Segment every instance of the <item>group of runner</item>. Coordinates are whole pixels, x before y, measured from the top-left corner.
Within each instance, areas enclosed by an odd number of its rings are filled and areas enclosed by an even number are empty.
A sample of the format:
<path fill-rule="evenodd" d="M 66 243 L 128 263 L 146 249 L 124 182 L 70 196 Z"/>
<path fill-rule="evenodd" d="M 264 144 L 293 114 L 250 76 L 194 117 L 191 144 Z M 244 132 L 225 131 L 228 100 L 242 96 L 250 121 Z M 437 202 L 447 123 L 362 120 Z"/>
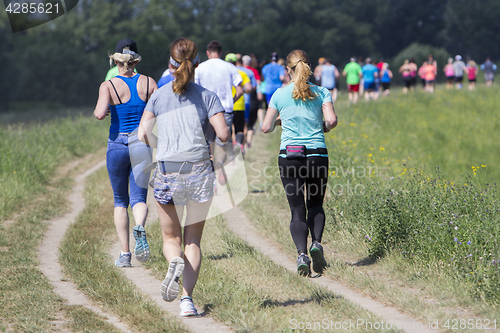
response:
<path fill-rule="evenodd" d="M 151 78 L 137 73 L 136 66 L 141 60 L 136 43 L 130 39 L 120 40 L 109 60 L 117 66 L 100 86 L 98 102 L 93 113 L 99 121 L 111 116 L 107 154 L 107 168 L 114 196 L 114 221 L 122 249 L 114 265 L 121 267 L 131 267 L 131 253 L 129 245 L 129 205 L 134 216 L 135 257 L 142 262 L 147 261 L 150 253 L 144 226 L 148 212 L 146 203 L 148 186 L 152 187 L 158 213 L 163 241 L 163 254 L 170 266 L 160 289 L 163 300 L 171 302 L 181 293 L 180 316 L 196 316 L 198 313 L 191 296 L 201 267 L 201 239 L 206 219 L 215 191 L 217 178 L 222 185 L 228 180 L 223 166 L 232 160 L 235 147 L 243 151 L 245 142 L 250 147 L 253 128 L 259 110 L 267 110 L 265 117 L 262 111 L 262 132 L 269 133 L 277 126 L 283 127 L 279 152 L 279 171 L 291 212 L 290 233 L 298 251 L 297 270 L 300 275 L 310 276 L 313 270 L 320 275 L 327 266 L 321 243 L 326 217 L 322 207 L 328 179 L 328 152 L 326 148 L 324 134 L 338 125 L 333 106 L 331 80 L 327 89 L 309 83 L 311 63 L 306 53 L 300 50 L 291 51 L 285 62 L 275 53 L 271 54 L 271 61 L 259 68 L 255 56 L 229 53 L 222 59 L 222 44 L 212 40 L 206 47 L 207 60 L 201 63 L 197 46 L 188 38 L 179 38 L 171 44 L 168 69 L 157 83 Z M 152 148 L 156 148 L 156 163 L 152 162 Z M 311 247 L 307 246 L 309 234 L 312 239 Z M 325 66 L 324 75 L 331 69 Z M 157 134 L 152 133 L 156 124 Z"/>
<path fill-rule="evenodd" d="M 389 68 L 389 64 L 382 58 L 376 63 L 369 57 L 363 62 L 352 57 L 342 72 L 346 79 L 349 101 L 356 104 L 359 95 L 363 95 L 367 101 L 371 99 L 376 100 L 380 95 L 389 96 L 393 73 Z M 406 59 L 398 71 L 402 75 L 403 85 L 403 94 L 412 89 L 416 89 L 418 79 L 420 78 L 424 91 L 432 93 L 438 72 L 437 63 L 431 55 L 419 68 L 414 59 Z M 479 69 L 475 61 L 471 59 L 465 64 L 460 55 L 456 55 L 454 59 L 449 57 L 448 64 L 443 68 L 447 81 L 447 88 L 453 88 L 454 83 L 457 89 L 462 89 L 465 76 L 469 82 L 468 89 L 474 90 Z M 318 64 L 314 71 L 314 78 L 316 83 L 330 90 L 336 101 L 338 81 L 340 74 L 336 66 L 332 64 L 330 59 L 322 58 L 318 59 Z M 497 66 L 487 57 L 485 61 L 480 67 L 484 72 L 486 85 L 491 87 Z"/>

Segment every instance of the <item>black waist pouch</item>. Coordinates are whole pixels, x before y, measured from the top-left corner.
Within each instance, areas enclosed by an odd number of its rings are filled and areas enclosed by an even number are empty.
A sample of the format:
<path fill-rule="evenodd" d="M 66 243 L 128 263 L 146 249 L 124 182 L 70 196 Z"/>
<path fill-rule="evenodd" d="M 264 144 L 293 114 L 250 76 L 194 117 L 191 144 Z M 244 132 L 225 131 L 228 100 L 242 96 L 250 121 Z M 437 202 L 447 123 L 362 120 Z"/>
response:
<path fill-rule="evenodd" d="M 306 156 L 306 146 L 304 145 L 287 145 L 286 148 L 286 158 L 289 159 L 305 158 Z"/>
<path fill-rule="evenodd" d="M 184 174 L 189 173 L 191 172 L 193 167 L 193 163 L 189 162 L 158 162 L 160 166 L 160 170 L 164 173 L 177 173 Z"/>

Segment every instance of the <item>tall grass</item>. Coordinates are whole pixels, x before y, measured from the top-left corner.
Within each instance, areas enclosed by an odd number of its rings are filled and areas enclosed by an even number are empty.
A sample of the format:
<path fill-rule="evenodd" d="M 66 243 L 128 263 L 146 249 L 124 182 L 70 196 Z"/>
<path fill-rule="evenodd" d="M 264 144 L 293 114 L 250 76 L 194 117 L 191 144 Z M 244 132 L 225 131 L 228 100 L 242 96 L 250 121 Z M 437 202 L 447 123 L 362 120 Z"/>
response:
<path fill-rule="evenodd" d="M 416 265 L 435 266 L 458 280 L 468 281 L 471 296 L 495 303 L 500 302 L 500 245 L 497 240 L 500 234 L 500 202 L 497 197 L 495 180 L 500 178 L 500 157 L 497 153 L 500 143 L 495 113 L 499 105 L 496 89 L 481 88 L 474 91 L 449 91 L 439 90 L 433 95 L 420 93 L 396 96 L 373 103 L 360 103 L 349 109 L 340 109 L 340 126 L 327 137 L 330 154 L 330 195 L 325 204 L 328 214 L 349 230 L 356 239 L 369 243 L 369 256 L 377 258 L 389 252 L 399 254 L 403 259 Z M 339 225 L 329 225 L 325 232 L 332 237 L 338 231 Z"/>
<path fill-rule="evenodd" d="M 43 221 L 65 213 L 67 192 L 71 189 L 71 179 L 67 177 L 59 178 L 56 182 L 52 178 L 56 167 L 80 156 L 103 149 L 106 144 L 107 125 L 82 115 L 53 119 L 51 113 L 42 115 L 40 111 L 38 115 L 45 120 L 36 122 L 29 118 L 25 124 L 15 121 L 26 114 L 1 114 L 0 175 L 0 222 L 0 295 L 0 331 L 33 332 L 45 332 L 60 329 L 71 329 L 77 331 L 100 331 L 113 332 L 114 328 L 97 315 L 77 306 L 68 306 L 54 291 L 48 280 L 38 269 L 38 258 L 36 252 L 47 226 Z M 12 220 L 4 221 L 7 217 Z"/>
<path fill-rule="evenodd" d="M 66 163 L 70 158 L 81 157 L 106 145 L 106 130 L 108 125 L 103 122 L 97 122 L 93 117 L 78 115 L 79 116 L 57 118 L 44 122 L 26 124 L 20 123 L 1 126 L 0 135 L 0 220 L 5 218 L 20 208 L 25 201 L 29 201 L 43 193 L 56 167 Z"/>

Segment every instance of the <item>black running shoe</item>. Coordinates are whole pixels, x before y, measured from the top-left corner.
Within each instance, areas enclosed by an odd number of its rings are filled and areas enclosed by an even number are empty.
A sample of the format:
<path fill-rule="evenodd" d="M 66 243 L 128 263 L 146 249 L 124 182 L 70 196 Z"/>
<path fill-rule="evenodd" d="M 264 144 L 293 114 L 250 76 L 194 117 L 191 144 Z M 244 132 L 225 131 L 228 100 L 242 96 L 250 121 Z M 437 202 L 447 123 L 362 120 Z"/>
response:
<path fill-rule="evenodd" d="M 314 241 L 311 246 L 309 251 L 311 256 L 313 265 L 313 269 L 316 273 L 321 274 L 322 274 L 327 265 L 326 261 L 324 257 L 323 249 L 322 245 L 318 242 Z"/>
<path fill-rule="evenodd" d="M 307 255 L 306 254 L 302 254 L 298 257 L 297 262 L 297 268 L 298 274 L 302 276 L 306 276 L 306 277 L 310 275 L 310 269 L 311 261 Z"/>

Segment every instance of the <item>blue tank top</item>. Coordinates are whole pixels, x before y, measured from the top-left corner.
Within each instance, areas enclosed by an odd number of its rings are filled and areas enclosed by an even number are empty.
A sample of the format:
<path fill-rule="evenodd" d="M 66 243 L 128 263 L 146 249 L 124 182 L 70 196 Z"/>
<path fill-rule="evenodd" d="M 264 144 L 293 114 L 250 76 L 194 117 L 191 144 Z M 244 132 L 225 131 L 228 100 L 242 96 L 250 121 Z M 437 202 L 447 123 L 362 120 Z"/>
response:
<path fill-rule="evenodd" d="M 381 82 L 386 83 L 387 83 L 391 82 L 390 75 L 389 77 L 389 72 L 386 70 L 383 75 L 381 79 Z"/>
<path fill-rule="evenodd" d="M 137 89 L 137 84 L 140 74 L 137 74 L 130 78 L 122 76 L 116 76 L 116 78 L 120 78 L 126 83 L 130 91 L 130 99 L 125 103 L 114 105 L 110 105 L 111 117 L 111 124 L 109 134 L 120 133 L 129 133 L 136 132 L 140 122 L 146 103 L 139 97 Z"/>

